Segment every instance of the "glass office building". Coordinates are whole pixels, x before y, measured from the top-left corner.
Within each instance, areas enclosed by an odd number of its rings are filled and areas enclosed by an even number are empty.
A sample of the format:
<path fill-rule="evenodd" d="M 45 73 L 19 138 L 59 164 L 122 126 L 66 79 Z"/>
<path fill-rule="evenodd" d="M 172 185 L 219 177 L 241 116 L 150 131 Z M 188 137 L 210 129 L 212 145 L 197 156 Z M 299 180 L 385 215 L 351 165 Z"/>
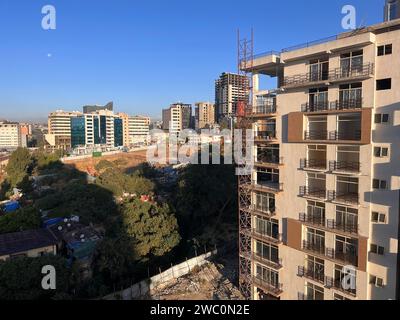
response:
<path fill-rule="evenodd" d="M 71 144 L 72 148 L 74 148 L 78 146 L 84 146 L 86 142 L 85 137 L 85 119 L 82 115 L 81 117 L 71 118 Z"/>
<path fill-rule="evenodd" d="M 118 118 L 115 118 L 114 121 L 114 143 L 115 147 L 123 146 L 123 123 L 122 119 Z"/>

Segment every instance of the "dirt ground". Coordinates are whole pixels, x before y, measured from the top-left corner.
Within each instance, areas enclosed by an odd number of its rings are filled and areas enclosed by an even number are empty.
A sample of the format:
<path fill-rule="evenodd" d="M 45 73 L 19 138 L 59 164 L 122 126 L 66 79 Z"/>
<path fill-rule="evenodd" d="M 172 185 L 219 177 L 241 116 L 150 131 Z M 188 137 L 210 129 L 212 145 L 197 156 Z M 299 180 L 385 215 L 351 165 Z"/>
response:
<path fill-rule="evenodd" d="M 208 263 L 201 267 L 194 269 L 193 272 L 155 290 L 151 294 L 152 298 L 158 300 L 243 300 L 243 297 L 237 287 L 228 279 L 234 277 L 234 270 L 228 270 L 222 265 L 214 263 Z"/>
<path fill-rule="evenodd" d="M 77 170 L 89 173 L 93 173 L 95 166 L 102 160 L 106 160 L 112 162 L 118 160 L 123 160 L 123 164 L 119 166 L 125 170 L 135 167 L 142 163 L 146 162 L 146 150 L 138 151 L 127 153 L 121 153 L 113 155 L 98 157 L 100 158 L 90 158 L 78 160 L 66 160 L 65 164 L 74 166 Z"/>

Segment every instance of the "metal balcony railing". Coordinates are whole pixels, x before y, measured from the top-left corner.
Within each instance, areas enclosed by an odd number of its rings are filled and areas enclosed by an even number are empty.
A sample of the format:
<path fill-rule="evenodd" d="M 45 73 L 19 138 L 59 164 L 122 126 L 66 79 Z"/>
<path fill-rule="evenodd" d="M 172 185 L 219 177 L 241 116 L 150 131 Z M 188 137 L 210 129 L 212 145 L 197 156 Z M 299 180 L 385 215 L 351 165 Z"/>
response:
<path fill-rule="evenodd" d="M 299 221 L 317 226 L 325 227 L 326 223 L 325 222 L 325 216 L 311 215 L 304 213 L 299 213 Z"/>
<path fill-rule="evenodd" d="M 314 159 L 301 159 L 300 162 L 300 168 L 303 169 L 311 169 L 322 170 L 326 170 L 326 164 L 327 164 L 326 160 Z"/>
<path fill-rule="evenodd" d="M 283 183 L 271 182 L 264 182 L 258 181 L 258 182 L 253 184 L 252 187 L 255 189 L 259 189 L 259 190 L 268 192 L 269 191 L 278 192 L 283 191 Z"/>
<path fill-rule="evenodd" d="M 349 294 L 353 296 L 356 296 L 357 294 L 357 289 L 355 288 L 350 288 L 346 289 L 343 285 L 343 280 L 339 279 L 335 279 L 331 277 L 325 277 L 325 286 L 328 288 L 333 288 L 347 294 Z"/>
<path fill-rule="evenodd" d="M 276 131 L 259 131 L 254 133 L 254 138 L 255 140 L 270 141 L 274 141 L 277 139 L 276 136 Z"/>
<path fill-rule="evenodd" d="M 262 277 L 255 276 L 257 277 L 253 277 L 253 284 L 263 290 L 267 293 L 271 294 L 275 296 L 279 296 L 283 291 L 283 285 L 280 283 L 273 283 L 261 278 Z"/>
<path fill-rule="evenodd" d="M 326 249 L 326 256 L 327 256 L 331 259 L 340 261 L 342 263 L 356 267 L 358 266 L 358 257 L 356 253 L 339 251 L 334 250 L 334 249 L 330 248 Z"/>
<path fill-rule="evenodd" d="M 325 283 L 325 277 L 324 270 L 319 271 L 315 270 L 311 270 L 306 268 L 303 266 L 298 266 L 298 271 L 297 275 L 300 277 L 304 277 L 319 282 L 323 284 Z"/>
<path fill-rule="evenodd" d="M 359 204 L 359 195 L 358 193 L 346 192 L 337 193 L 336 191 L 328 191 L 328 196 L 327 194 L 328 201 L 335 201 L 341 203 L 348 204 L 352 204 L 356 205 Z"/>
<path fill-rule="evenodd" d="M 254 115 L 269 115 L 274 114 L 277 112 L 277 108 L 276 104 L 261 104 L 257 105 L 253 108 L 252 113 Z"/>
<path fill-rule="evenodd" d="M 305 186 L 301 186 L 299 192 L 299 196 L 302 197 L 309 197 L 321 199 L 326 199 L 326 190 L 320 189 L 312 188 Z"/>
<path fill-rule="evenodd" d="M 276 215 L 276 208 L 263 208 L 259 206 L 255 205 L 251 205 L 249 208 L 249 210 L 255 214 L 259 214 L 259 215 L 268 217 L 272 217 Z"/>
<path fill-rule="evenodd" d="M 312 103 L 307 102 L 307 103 L 301 105 L 301 111 L 309 113 L 315 112 L 334 111 L 346 110 L 357 109 L 361 109 L 363 104 L 363 98 L 357 99 L 346 99 L 336 100 L 331 102 L 325 101 L 316 102 Z"/>
<path fill-rule="evenodd" d="M 270 242 L 277 244 L 278 244 L 282 243 L 283 239 L 283 235 L 282 234 L 278 234 L 274 236 L 272 235 L 267 234 L 265 231 L 254 228 L 252 232 L 253 237 L 255 237 L 259 238 L 263 241 Z"/>
<path fill-rule="evenodd" d="M 278 165 L 283 164 L 283 157 L 274 156 L 270 155 L 264 155 L 260 154 L 256 157 L 256 161 L 257 163 L 272 164 L 276 164 Z"/>
<path fill-rule="evenodd" d="M 363 99 L 361 98 L 357 99 L 347 99 L 337 100 L 330 103 L 330 110 L 342 110 L 357 109 L 361 109 L 363 104 Z"/>
<path fill-rule="evenodd" d="M 321 255 L 325 256 L 327 254 L 326 251 L 327 250 L 325 246 L 325 245 L 318 243 L 313 242 L 309 242 L 304 240 L 302 244 L 302 249 L 308 251 Z"/>
<path fill-rule="evenodd" d="M 357 141 L 361 140 L 361 130 L 355 130 L 351 132 L 347 132 L 333 131 L 329 133 L 329 140 L 333 140 L 352 141 Z"/>
<path fill-rule="evenodd" d="M 370 76 L 374 74 L 374 63 L 368 63 L 358 66 L 354 66 L 349 68 L 345 68 L 341 67 L 333 69 L 326 71 L 298 74 L 292 76 L 288 76 L 284 78 L 283 85 L 285 87 L 295 87 L 312 84 L 316 82 L 321 82 L 325 81 L 328 82 L 344 80 L 349 80 L 354 78 L 365 77 Z"/>
<path fill-rule="evenodd" d="M 256 253 L 254 253 L 253 256 L 253 260 L 269 267 L 276 269 L 280 269 L 283 267 L 282 260 L 281 258 L 276 259 L 272 259 Z"/>
<path fill-rule="evenodd" d="M 326 223 L 327 227 L 327 228 L 339 231 L 350 234 L 358 234 L 359 228 L 358 224 L 354 223 L 348 223 L 341 221 L 336 221 L 332 219 L 328 219 Z"/>
<path fill-rule="evenodd" d="M 361 164 L 360 162 L 352 161 L 329 161 L 329 171 L 339 171 L 350 172 L 359 173 L 360 171 Z"/>
<path fill-rule="evenodd" d="M 311 130 L 309 131 L 305 131 L 305 140 L 327 140 L 328 138 L 328 131 L 326 130 Z"/>

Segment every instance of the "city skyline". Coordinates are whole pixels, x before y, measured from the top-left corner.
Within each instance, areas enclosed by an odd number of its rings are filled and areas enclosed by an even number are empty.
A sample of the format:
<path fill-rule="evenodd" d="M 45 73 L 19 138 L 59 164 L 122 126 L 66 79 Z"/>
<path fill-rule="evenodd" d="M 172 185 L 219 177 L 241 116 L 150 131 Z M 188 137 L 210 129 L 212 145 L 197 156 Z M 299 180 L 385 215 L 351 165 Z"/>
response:
<path fill-rule="evenodd" d="M 244 14 L 239 2 L 227 7 L 225 0 L 213 5 L 214 10 L 210 12 L 206 3 L 190 4 L 174 1 L 170 3 L 155 2 L 143 4 L 124 1 L 100 4 L 88 1 L 84 4 L 74 1 L 65 2 L 51 1 L 57 11 L 57 30 L 44 31 L 41 27 L 41 9 L 46 3 L 38 0 L 28 4 L 20 1 L 3 1 L 0 5 L 2 16 L 0 26 L 3 31 L 4 50 L 0 53 L 0 68 L 4 76 L 0 80 L 0 118 L 16 121 L 46 122 L 47 114 L 58 109 L 75 110 L 87 104 L 102 104 L 108 101 L 114 101 L 116 110 L 130 114 L 143 114 L 155 119 L 161 119 L 161 110 L 172 103 L 179 101 L 192 104 L 198 101 L 214 101 L 214 82 L 222 72 L 236 72 L 236 31 L 239 27 L 245 36 L 253 26 L 255 33 L 255 54 L 270 48 L 278 50 L 297 43 L 321 38 L 344 31 L 341 27 L 341 8 L 348 3 L 338 0 L 324 4 L 325 9 L 316 16 L 310 8 L 316 7 L 317 1 L 312 0 L 306 9 L 302 3 L 290 1 L 291 8 L 287 18 L 296 23 L 298 32 L 294 33 L 280 21 L 278 16 L 266 14 L 271 7 L 269 3 L 258 2 L 259 11 Z M 351 3 L 357 8 L 357 26 L 369 25 L 380 21 L 382 16 L 382 1 L 376 0 L 367 2 L 358 0 Z M 273 37 L 265 30 L 281 24 Z M 16 20 L 9 12 L 17 12 L 20 18 Z M 323 23 L 324 28 L 312 28 Z M 303 22 L 312 20 L 313 24 Z"/>

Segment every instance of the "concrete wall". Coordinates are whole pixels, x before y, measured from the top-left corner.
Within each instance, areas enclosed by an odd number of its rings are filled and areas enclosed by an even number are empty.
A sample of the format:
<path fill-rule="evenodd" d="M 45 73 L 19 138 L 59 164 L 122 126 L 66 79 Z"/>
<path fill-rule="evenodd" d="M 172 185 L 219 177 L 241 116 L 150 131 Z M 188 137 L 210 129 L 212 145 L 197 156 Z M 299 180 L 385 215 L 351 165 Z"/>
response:
<path fill-rule="evenodd" d="M 159 274 L 135 284 L 131 287 L 124 290 L 107 296 L 102 299 L 108 300 L 112 300 L 116 299 L 120 297 L 123 300 L 133 300 L 138 299 L 152 293 L 150 292 L 160 286 L 164 285 L 178 278 L 186 275 L 190 273 L 195 267 L 199 267 L 203 265 L 208 262 L 211 257 L 217 254 L 217 250 L 215 250 L 194 258 L 193 258 L 175 266 Z"/>

